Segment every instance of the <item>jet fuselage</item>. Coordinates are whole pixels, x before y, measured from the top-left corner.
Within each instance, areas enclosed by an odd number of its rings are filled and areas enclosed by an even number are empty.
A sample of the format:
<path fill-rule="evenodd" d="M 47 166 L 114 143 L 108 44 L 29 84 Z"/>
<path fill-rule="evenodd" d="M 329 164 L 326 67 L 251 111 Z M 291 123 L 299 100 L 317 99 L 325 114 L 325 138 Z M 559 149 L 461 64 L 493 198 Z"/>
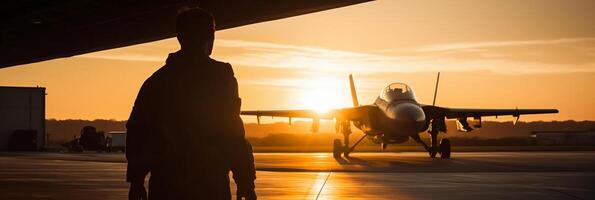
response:
<path fill-rule="evenodd" d="M 353 124 L 357 127 L 373 138 L 375 142 L 379 143 L 394 144 L 406 142 L 410 136 L 418 134 L 424 131 L 428 128 L 428 123 L 422 107 L 416 100 L 412 89 L 406 85 L 401 83 L 396 83 L 388 86 L 384 89 L 374 103 L 374 109 L 371 109 L 367 112 L 369 120 L 360 121 Z"/>

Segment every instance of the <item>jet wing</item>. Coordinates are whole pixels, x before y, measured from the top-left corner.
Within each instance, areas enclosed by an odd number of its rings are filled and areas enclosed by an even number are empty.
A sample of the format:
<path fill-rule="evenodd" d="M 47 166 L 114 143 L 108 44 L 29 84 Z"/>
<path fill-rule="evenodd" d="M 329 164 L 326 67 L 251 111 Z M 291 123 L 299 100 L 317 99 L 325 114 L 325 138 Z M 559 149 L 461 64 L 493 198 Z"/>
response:
<path fill-rule="evenodd" d="M 508 115 L 517 116 L 529 114 L 539 114 L 556 113 L 560 112 L 556 109 L 477 109 L 455 108 L 450 108 L 444 116 L 449 119 L 458 118 L 472 117 L 495 116 L 499 116 Z"/>
<path fill-rule="evenodd" d="M 483 109 L 461 108 L 447 108 L 427 105 L 422 107 L 427 115 L 433 116 L 433 118 L 443 117 L 449 119 L 455 119 L 471 117 L 478 118 L 486 116 L 502 116 L 509 115 L 517 117 L 521 115 L 532 114 L 537 114 L 556 113 L 560 112 L 556 109 Z"/>
<path fill-rule="evenodd" d="M 326 119 L 330 119 L 334 118 L 332 113 L 330 112 L 335 112 L 334 110 L 327 113 L 320 113 L 314 110 L 257 110 L 253 111 L 241 111 L 241 115 L 267 116 L 276 117 L 281 117 L 302 118 L 313 118 Z"/>
<path fill-rule="evenodd" d="M 310 110 L 306 109 L 302 110 L 265 110 L 245 111 L 241 111 L 241 115 L 265 116 L 278 117 L 301 118 L 324 119 L 333 119 L 337 118 L 353 120 L 361 119 L 369 109 L 374 106 L 369 105 L 365 106 L 361 106 L 348 108 L 334 109 L 327 112 L 319 112 L 315 110 Z"/>

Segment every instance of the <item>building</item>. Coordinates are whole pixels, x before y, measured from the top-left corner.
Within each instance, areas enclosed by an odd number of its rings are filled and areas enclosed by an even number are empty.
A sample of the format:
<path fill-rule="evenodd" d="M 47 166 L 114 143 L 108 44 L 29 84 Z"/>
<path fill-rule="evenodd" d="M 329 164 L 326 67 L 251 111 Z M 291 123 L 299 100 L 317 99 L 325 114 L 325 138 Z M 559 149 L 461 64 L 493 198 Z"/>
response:
<path fill-rule="evenodd" d="M 535 138 L 538 144 L 543 145 L 581 145 L 579 146 L 588 145 L 595 145 L 595 128 L 590 130 L 568 131 L 534 131 L 531 133 L 531 137 Z"/>
<path fill-rule="evenodd" d="M 41 87 L 12 87 L 0 86 L 0 149 L 4 150 L 9 149 L 38 150 L 44 147 L 46 139 L 45 124 L 45 88 Z"/>

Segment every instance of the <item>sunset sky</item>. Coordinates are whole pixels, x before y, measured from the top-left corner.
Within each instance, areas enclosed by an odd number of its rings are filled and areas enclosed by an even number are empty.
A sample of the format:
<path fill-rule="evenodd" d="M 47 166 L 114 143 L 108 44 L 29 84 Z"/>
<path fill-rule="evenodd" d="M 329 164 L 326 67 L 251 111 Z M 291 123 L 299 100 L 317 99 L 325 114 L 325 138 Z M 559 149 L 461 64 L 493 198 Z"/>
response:
<path fill-rule="evenodd" d="M 392 82 L 405 82 L 415 90 L 419 102 L 431 104 L 437 71 L 442 73 L 437 102 L 438 106 L 477 108 L 555 108 L 561 110 L 559 114 L 528 116 L 520 119 L 525 121 L 542 120 L 595 120 L 595 1 L 557 0 L 421 1 L 380 0 L 368 3 L 280 20 L 250 25 L 217 32 L 213 58 L 233 64 L 238 81 L 244 109 L 288 109 L 346 107 L 351 105 L 349 94 L 348 75 L 353 73 L 361 103 L 372 103 L 382 88 Z M 46 117 L 60 119 L 127 119 L 135 97 L 143 81 L 162 65 L 168 53 L 176 51 L 179 47 L 174 38 L 160 41 L 66 58 L 0 69 L 0 86 L 37 86 L 47 87 Z"/>

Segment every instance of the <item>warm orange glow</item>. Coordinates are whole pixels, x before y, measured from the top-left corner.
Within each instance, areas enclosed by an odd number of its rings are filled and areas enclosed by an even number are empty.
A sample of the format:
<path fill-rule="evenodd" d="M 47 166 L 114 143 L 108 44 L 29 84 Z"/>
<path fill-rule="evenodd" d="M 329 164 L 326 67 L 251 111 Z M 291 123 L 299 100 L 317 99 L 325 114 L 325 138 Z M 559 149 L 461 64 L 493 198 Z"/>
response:
<path fill-rule="evenodd" d="M 323 112 L 333 108 L 352 106 L 347 75 L 354 74 L 360 104 L 370 104 L 378 96 L 379 90 L 392 82 L 405 82 L 414 89 L 420 103 L 432 104 L 436 72 L 443 71 L 436 104 L 440 106 L 480 108 L 555 108 L 560 110 L 560 114 L 525 116 L 520 120 L 595 120 L 595 93 L 593 87 L 595 83 L 595 29 L 586 27 L 595 27 L 595 13 L 588 9 L 595 7 L 595 1 L 552 1 L 536 4 L 531 1 L 475 1 L 453 2 L 397 1 L 384 0 L 296 17 L 240 27 L 217 32 L 213 58 L 233 64 L 239 85 L 243 109 L 313 109 Z M 163 65 L 168 54 L 180 48 L 174 38 L 155 42 L 72 57 L 0 69 L 0 85 L 27 86 L 42 86 L 47 88 L 47 118 L 110 119 L 124 120 L 128 118 L 135 97 L 144 80 Z M 498 120 L 511 120 L 509 116 Z"/>
<path fill-rule="evenodd" d="M 303 85 L 301 89 L 302 90 L 299 95 L 299 103 L 303 108 L 312 109 L 316 110 L 318 113 L 323 114 L 334 108 L 345 107 L 349 105 L 345 103 L 351 98 L 347 94 L 349 90 L 348 86 L 345 81 L 337 78 L 320 77 L 320 78 L 303 79 L 301 83 L 298 83 L 298 85 Z"/>

